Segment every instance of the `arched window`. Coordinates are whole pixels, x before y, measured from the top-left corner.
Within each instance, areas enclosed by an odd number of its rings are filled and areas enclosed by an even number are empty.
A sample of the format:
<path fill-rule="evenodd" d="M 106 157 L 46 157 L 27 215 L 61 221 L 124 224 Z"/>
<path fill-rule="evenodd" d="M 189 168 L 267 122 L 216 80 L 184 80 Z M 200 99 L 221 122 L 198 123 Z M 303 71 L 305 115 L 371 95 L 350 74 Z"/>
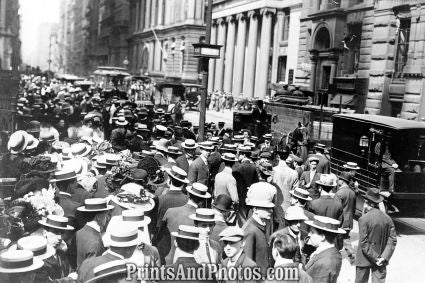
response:
<path fill-rule="evenodd" d="M 325 27 L 320 27 L 318 31 L 316 33 L 314 44 L 314 49 L 319 50 L 324 50 L 330 48 L 330 35 L 329 30 Z"/>

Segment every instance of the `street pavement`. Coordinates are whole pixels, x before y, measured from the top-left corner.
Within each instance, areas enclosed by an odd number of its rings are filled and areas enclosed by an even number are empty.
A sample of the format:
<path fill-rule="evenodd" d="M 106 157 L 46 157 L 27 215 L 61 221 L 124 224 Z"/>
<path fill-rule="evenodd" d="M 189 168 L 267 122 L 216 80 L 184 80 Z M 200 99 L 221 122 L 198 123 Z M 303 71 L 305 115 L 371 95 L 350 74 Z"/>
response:
<path fill-rule="evenodd" d="M 211 123 L 209 122 L 213 122 L 217 125 L 218 122 L 221 121 L 225 122 L 225 128 L 232 128 L 233 126 L 233 112 L 228 110 L 224 110 L 224 112 L 219 112 L 207 110 L 206 117 L 206 122 Z M 184 115 L 184 119 L 189 121 L 194 125 L 199 125 L 199 112 L 197 111 L 187 111 Z"/>

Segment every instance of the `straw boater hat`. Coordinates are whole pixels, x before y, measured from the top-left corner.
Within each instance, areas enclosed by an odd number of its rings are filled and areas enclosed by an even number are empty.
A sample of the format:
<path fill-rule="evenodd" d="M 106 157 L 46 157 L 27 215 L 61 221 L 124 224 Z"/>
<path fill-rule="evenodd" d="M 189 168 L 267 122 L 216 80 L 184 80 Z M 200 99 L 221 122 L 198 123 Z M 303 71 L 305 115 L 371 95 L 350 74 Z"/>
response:
<path fill-rule="evenodd" d="M 88 165 L 86 161 L 81 158 L 74 158 L 63 162 L 63 168 L 70 168 L 74 170 L 79 180 L 87 174 L 88 170 Z"/>
<path fill-rule="evenodd" d="M 74 227 L 68 225 L 69 221 L 70 220 L 66 217 L 61 216 L 57 215 L 48 215 L 46 219 L 41 220 L 37 221 L 42 225 L 46 227 L 53 228 L 58 230 L 62 230 L 67 231 L 74 230 Z"/>
<path fill-rule="evenodd" d="M 161 125 L 156 125 L 155 127 L 157 131 L 164 132 L 164 134 L 167 130 L 167 128 L 165 126 Z"/>
<path fill-rule="evenodd" d="M 214 210 L 206 208 L 198 208 L 197 210 L 196 208 L 196 213 L 194 214 L 189 215 L 189 218 L 196 221 L 208 223 L 215 223 L 216 219 L 217 221 L 216 216 Z"/>
<path fill-rule="evenodd" d="M 60 170 L 54 172 L 54 179 L 51 179 L 50 182 L 59 182 L 72 179 L 76 179 L 77 177 L 76 173 L 74 168 L 70 167 L 65 167 Z"/>
<path fill-rule="evenodd" d="M 186 139 L 185 141 L 181 143 L 181 147 L 185 149 L 195 149 L 199 146 L 198 145 L 193 139 Z"/>
<path fill-rule="evenodd" d="M 124 116 L 121 116 L 114 122 L 118 125 L 124 126 L 128 124 L 128 122 L 125 118 Z"/>
<path fill-rule="evenodd" d="M 18 240 L 16 244 L 12 245 L 9 249 L 11 251 L 24 250 L 28 250 L 32 252 L 34 257 L 39 259 L 42 260 L 46 259 L 52 256 L 56 253 L 54 248 L 52 246 L 48 245 L 47 240 L 45 237 L 41 236 L 28 236 L 22 238 Z"/>
<path fill-rule="evenodd" d="M 247 191 L 246 205 L 256 207 L 268 208 L 272 208 L 276 205 L 272 202 L 276 189 L 274 186 L 268 183 L 264 182 L 259 182 L 252 184 L 249 188 L 248 193 Z"/>
<path fill-rule="evenodd" d="M 271 135 L 273 134 L 267 133 L 269 134 L 264 134 L 263 137 L 265 140 L 271 140 L 273 136 Z"/>
<path fill-rule="evenodd" d="M 375 188 L 368 188 L 368 189 L 365 195 L 364 196 L 366 199 L 375 203 L 381 203 L 384 199 L 384 197 L 379 193 L 379 189 Z"/>
<path fill-rule="evenodd" d="M 76 143 L 71 146 L 71 152 L 74 157 L 83 157 L 88 155 L 91 151 L 91 146 L 85 143 Z"/>
<path fill-rule="evenodd" d="M 54 143 L 53 141 L 52 147 L 57 151 L 61 153 L 62 153 L 64 148 L 70 148 L 70 144 L 66 142 L 62 141 L 55 141 Z"/>
<path fill-rule="evenodd" d="M 127 266 L 130 262 L 127 260 L 123 260 L 119 259 L 121 260 L 116 260 L 104 263 L 97 266 L 93 268 L 93 273 L 94 277 L 87 281 L 85 282 L 88 283 L 101 282 L 102 280 L 100 279 L 105 279 L 112 276 L 119 274 L 126 276 L 127 272 Z"/>
<path fill-rule="evenodd" d="M 25 150 L 27 146 L 29 141 L 29 137 L 27 133 L 24 131 L 15 131 L 10 137 L 7 146 L 8 150 L 13 154 L 16 154 Z"/>
<path fill-rule="evenodd" d="M 140 228 L 140 227 L 144 227 L 144 226 L 149 224 L 151 221 L 150 217 L 144 215 L 144 210 L 140 209 L 130 209 L 128 210 L 124 210 L 122 211 L 122 215 L 120 217 L 122 222 L 133 224 Z"/>
<path fill-rule="evenodd" d="M 164 114 L 165 113 L 164 109 L 160 108 L 158 108 L 153 111 L 157 114 Z"/>
<path fill-rule="evenodd" d="M 168 146 L 167 150 L 165 151 L 169 154 L 174 155 L 181 155 L 182 153 L 179 149 L 178 147 L 172 146 Z"/>
<path fill-rule="evenodd" d="M 55 138 L 53 133 L 49 132 L 44 133 L 42 132 L 44 134 L 40 134 L 39 140 L 40 139 L 42 141 L 52 142 L 55 141 Z"/>
<path fill-rule="evenodd" d="M 331 174 L 322 174 L 320 177 L 320 179 L 316 181 L 316 185 L 317 184 L 324 187 L 333 187 L 337 186 L 337 184 L 335 180 L 332 176 Z"/>
<path fill-rule="evenodd" d="M 114 206 L 112 205 L 107 204 L 107 200 L 104 198 L 88 198 L 90 199 L 85 199 L 84 204 L 84 206 L 81 206 L 77 208 L 78 211 L 85 212 L 101 212 L 110 210 L 114 208 Z"/>
<path fill-rule="evenodd" d="M 172 236 L 179 238 L 194 240 L 199 240 L 200 229 L 194 226 L 184 225 L 179 225 L 178 230 L 177 232 L 171 232 Z"/>
<path fill-rule="evenodd" d="M 226 228 L 219 234 L 220 240 L 221 241 L 234 242 L 238 242 L 244 239 L 244 232 L 240 227 L 236 226 L 230 226 Z"/>
<path fill-rule="evenodd" d="M 144 124 L 139 123 L 136 128 L 136 131 L 146 132 L 150 132 L 150 131 L 147 126 L 148 125 Z"/>
<path fill-rule="evenodd" d="M 136 246 L 142 243 L 143 236 L 142 234 L 143 232 L 138 229 L 137 225 L 125 222 L 118 221 L 120 222 L 115 222 L 113 229 L 109 230 L 111 231 L 105 235 L 104 239 L 106 246 L 119 247 L 127 247 Z"/>
<path fill-rule="evenodd" d="M 237 161 L 236 155 L 232 153 L 226 152 L 222 154 L 221 159 L 226 161 L 235 162 Z"/>
<path fill-rule="evenodd" d="M 298 187 L 294 188 L 294 189 L 289 191 L 291 195 L 297 198 L 309 201 L 313 200 L 312 199 L 309 195 L 309 192 L 306 190 Z"/>
<path fill-rule="evenodd" d="M 211 194 L 209 193 L 208 192 L 208 187 L 200 183 L 193 183 L 192 186 L 188 186 L 186 189 L 189 193 L 195 196 L 197 196 L 201 198 L 211 198 Z"/>
<path fill-rule="evenodd" d="M 145 211 L 149 211 L 153 209 L 155 205 L 155 203 L 153 199 L 149 197 L 147 197 L 146 201 L 138 203 L 131 203 L 122 201 L 118 198 L 116 196 L 113 200 L 120 206 L 126 209 L 141 209 Z M 136 197 L 140 197 L 141 195 L 141 191 L 145 189 L 140 185 L 136 183 L 127 183 L 121 187 L 121 192 L 116 195 L 119 196 L 124 196 L 127 194 L 132 195 Z"/>
<path fill-rule="evenodd" d="M 289 207 L 288 207 L 285 213 L 285 219 L 289 221 L 293 221 L 297 220 L 301 221 L 302 220 L 308 220 L 308 219 L 304 213 L 304 209 L 298 206 L 291 206 Z"/>
<path fill-rule="evenodd" d="M 13 250 L 11 251 L 7 251 L 0 254 L 0 273 L 21 273 L 33 271 L 41 268 L 44 264 L 43 260 L 38 258 L 34 257 L 33 252 L 26 250 Z"/>
<path fill-rule="evenodd" d="M 119 155 L 115 154 L 107 153 L 109 154 L 105 154 L 105 163 L 106 165 L 110 165 L 114 166 L 118 164 L 121 159 L 121 157 Z"/>
<path fill-rule="evenodd" d="M 314 216 L 314 220 L 309 220 L 305 221 L 305 223 L 317 229 L 319 229 L 327 232 L 339 234 L 344 234 L 347 232 L 346 231 L 338 227 L 340 226 L 340 221 L 334 219 L 329 217 L 321 216 L 316 216 L 318 215 Z"/>
<path fill-rule="evenodd" d="M 309 163 L 314 162 L 319 163 L 320 162 L 319 158 L 315 156 L 312 156 L 308 158 L 308 161 Z"/>
<path fill-rule="evenodd" d="M 165 169 L 168 175 L 176 180 L 186 184 L 190 183 L 189 182 L 189 180 L 187 178 L 187 173 L 182 169 L 176 166 L 172 166 L 172 168 L 167 168 Z"/>
<path fill-rule="evenodd" d="M 214 149 L 214 147 L 213 143 L 209 141 L 204 141 L 206 142 L 201 142 L 198 144 L 200 148 L 206 150 L 210 150 L 210 151 Z"/>
<path fill-rule="evenodd" d="M 102 155 L 98 157 L 95 162 L 93 166 L 100 169 L 106 169 L 106 156 L 104 155 Z"/>
<path fill-rule="evenodd" d="M 360 168 L 357 163 L 353 162 L 348 162 L 342 166 L 345 168 L 351 170 L 359 170 Z"/>

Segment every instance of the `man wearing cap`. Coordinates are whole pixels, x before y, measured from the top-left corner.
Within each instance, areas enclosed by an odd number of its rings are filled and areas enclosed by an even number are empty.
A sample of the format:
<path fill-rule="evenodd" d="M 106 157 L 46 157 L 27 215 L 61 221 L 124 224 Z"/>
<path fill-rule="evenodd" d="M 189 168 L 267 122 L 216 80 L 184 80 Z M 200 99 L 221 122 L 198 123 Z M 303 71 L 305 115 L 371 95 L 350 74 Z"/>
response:
<path fill-rule="evenodd" d="M 137 230 L 137 226 L 120 222 L 116 229 L 112 229 L 111 233 L 106 240 L 109 245 L 109 249 L 99 256 L 91 257 L 84 260 L 78 269 L 78 277 L 77 282 L 86 282 L 94 277 L 93 269 L 98 266 L 105 263 L 112 261 L 122 259 L 120 260 L 128 259 L 132 256 L 137 247 L 142 241 L 141 231 Z"/>
<path fill-rule="evenodd" d="M 260 151 L 263 152 L 268 152 L 273 153 L 275 149 L 274 148 L 271 144 L 272 134 L 265 134 L 264 136 L 263 134 L 264 142 L 264 143 L 260 145 Z"/>
<path fill-rule="evenodd" d="M 106 199 L 95 198 L 91 199 L 86 199 L 84 206 L 79 207 L 77 210 L 83 212 L 88 221 L 83 228 L 78 231 L 76 235 L 77 255 L 77 266 L 80 266 L 85 259 L 91 257 L 100 256 L 104 251 L 104 247 L 101 236 L 105 232 L 111 217 L 111 211 L 114 207 L 112 205 L 108 205 Z"/>
<path fill-rule="evenodd" d="M 228 195 L 236 205 L 239 203 L 238 192 L 237 188 L 236 181 L 232 174 L 232 168 L 237 160 L 235 155 L 231 153 L 224 153 L 221 157 L 225 165 L 224 169 L 215 176 L 214 189 L 214 196 L 215 198 L 222 194 Z"/>
<path fill-rule="evenodd" d="M 245 238 L 245 243 L 244 250 L 248 257 L 254 260 L 261 269 L 261 273 L 264 275 L 269 267 L 268 246 L 268 235 L 266 233 L 266 224 L 271 218 L 274 205 L 272 201 L 276 191 L 276 188 L 270 184 L 262 182 L 252 184 L 247 194 L 246 204 L 251 207 L 253 211 L 251 216 L 245 223 L 242 228 L 244 230 Z"/>
<path fill-rule="evenodd" d="M 315 216 L 313 221 L 305 221 L 311 228 L 308 243 L 317 248 L 311 255 L 309 260 L 305 266 L 305 270 L 312 278 L 314 283 L 336 283 L 341 269 L 342 262 L 342 258 L 340 253 L 334 244 L 336 236 L 339 234 L 345 234 L 345 231 L 339 227 L 341 223 L 339 221 L 328 217 L 320 216 Z"/>
<path fill-rule="evenodd" d="M 191 184 L 196 182 L 207 186 L 208 184 L 209 175 L 208 158 L 211 153 L 214 149 L 214 147 L 211 142 L 202 142 L 198 144 L 201 152 L 200 156 L 191 163 L 189 167 L 188 178 Z"/>
<path fill-rule="evenodd" d="M 314 199 L 318 198 L 320 195 L 317 188 L 316 181 L 321 179 L 320 178 L 321 173 L 317 172 L 317 166 L 319 162 L 319 158 L 315 156 L 312 156 L 308 158 L 309 166 L 309 171 L 307 171 L 303 172 L 300 178 L 300 184 L 301 188 L 308 190 L 311 197 Z"/>
<path fill-rule="evenodd" d="M 190 163 L 191 165 L 194 160 L 195 156 L 195 152 L 198 146 L 198 144 L 192 139 L 186 139 L 185 141 L 181 143 L 181 147 L 183 148 L 184 152 L 185 153 L 176 158 L 176 165 L 181 168 L 188 174 Z"/>
<path fill-rule="evenodd" d="M 232 203 L 233 204 L 232 200 L 228 195 L 224 194 L 220 195 L 218 195 L 214 202 L 211 206 L 215 213 L 216 218 L 215 225 L 212 230 L 211 235 L 211 239 L 216 240 L 214 241 L 220 242 L 219 235 L 222 231 L 228 227 L 227 221 L 229 217 L 231 214 L 233 207 Z"/>
<path fill-rule="evenodd" d="M 349 172 L 351 175 L 351 183 L 350 181 L 349 186 L 356 194 L 358 191 L 359 183 L 357 182 L 355 177 L 357 173 L 358 170 L 360 170 L 360 168 L 357 163 L 353 162 L 348 162 L 343 165 L 343 169 L 345 172 Z"/>
<path fill-rule="evenodd" d="M 384 199 L 380 194 L 378 188 L 369 188 L 365 196 L 364 214 L 359 220 L 359 244 L 356 255 L 356 283 L 363 283 L 368 282 L 370 273 L 372 273 L 372 282 L 385 282 L 386 274 L 386 267 L 395 249 L 397 242 L 395 227 L 391 218 L 379 209 L 379 205 Z"/>
<path fill-rule="evenodd" d="M 296 188 L 290 192 L 291 196 L 291 206 L 297 206 L 302 208 L 304 214 L 309 220 L 313 220 L 314 216 L 314 214 L 308 210 L 306 208 L 307 203 L 313 199 L 309 196 L 309 191 L 300 188 Z M 301 239 L 304 239 L 303 240 L 307 237 L 308 233 L 309 227 L 305 222 L 301 222 L 301 227 L 300 231 Z"/>
<path fill-rule="evenodd" d="M 349 258 L 351 264 L 354 264 L 354 251 L 352 247 L 349 234 L 353 227 L 353 219 L 356 207 L 356 194 L 349 186 L 352 176 L 349 172 L 346 171 L 341 173 L 338 180 L 338 185 L 339 187 L 335 195 L 335 198 L 340 200 L 343 207 L 343 219 L 342 228 L 347 232 L 343 237 L 344 239 L 343 244 Z"/>

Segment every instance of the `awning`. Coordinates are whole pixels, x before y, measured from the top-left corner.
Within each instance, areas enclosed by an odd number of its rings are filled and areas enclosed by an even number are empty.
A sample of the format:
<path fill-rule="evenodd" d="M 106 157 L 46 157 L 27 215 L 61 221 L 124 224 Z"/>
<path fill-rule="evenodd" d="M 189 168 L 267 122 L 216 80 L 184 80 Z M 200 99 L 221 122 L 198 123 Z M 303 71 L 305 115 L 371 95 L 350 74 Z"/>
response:
<path fill-rule="evenodd" d="M 345 106 L 354 106 L 355 95 L 352 95 L 336 94 L 331 100 L 329 104 L 334 105 L 339 105 L 340 103 Z"/>

